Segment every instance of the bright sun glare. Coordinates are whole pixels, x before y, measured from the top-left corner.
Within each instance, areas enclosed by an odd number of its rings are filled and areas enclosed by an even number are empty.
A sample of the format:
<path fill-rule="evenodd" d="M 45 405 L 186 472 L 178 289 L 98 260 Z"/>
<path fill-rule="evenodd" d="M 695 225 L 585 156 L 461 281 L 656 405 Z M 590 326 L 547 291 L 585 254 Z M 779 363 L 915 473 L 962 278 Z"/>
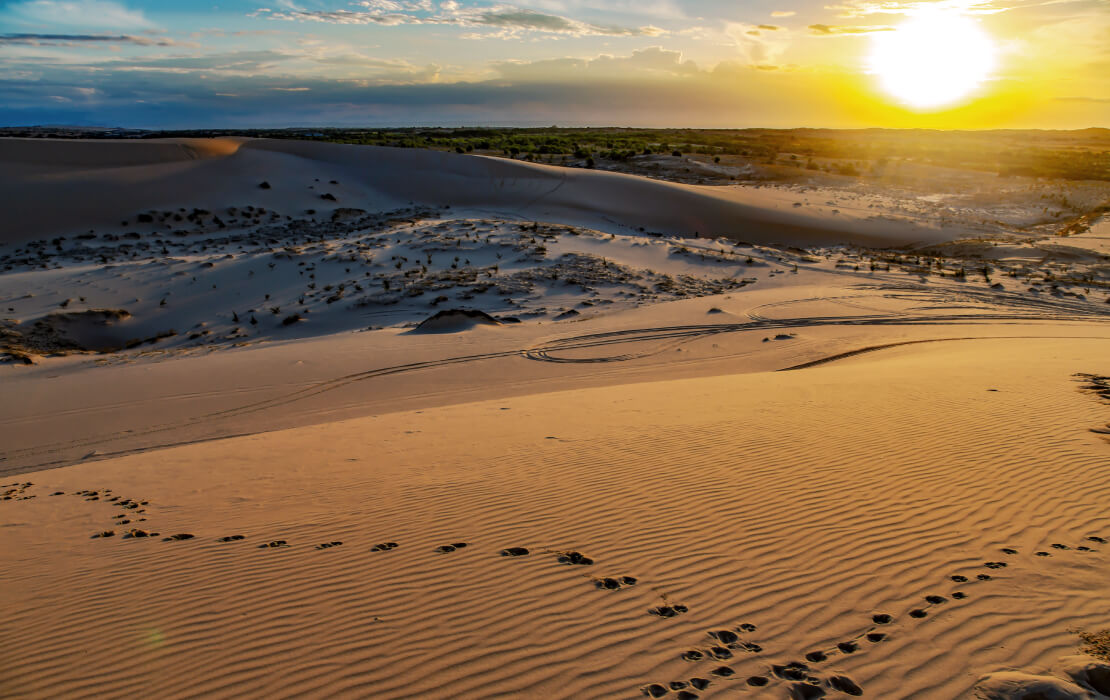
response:
<path fill-rule="evenodd" d="M 915 17 L 891 31 L 875 33 L 869 68 L 878 76 L 885 91 L 912 107 L 924 109 L 942 107 L 953 103 L 968 95 L 992 73 L 995 61 L 995 48 L 991 39 L 975 22 L 955 12 L 933 11 Z"/>

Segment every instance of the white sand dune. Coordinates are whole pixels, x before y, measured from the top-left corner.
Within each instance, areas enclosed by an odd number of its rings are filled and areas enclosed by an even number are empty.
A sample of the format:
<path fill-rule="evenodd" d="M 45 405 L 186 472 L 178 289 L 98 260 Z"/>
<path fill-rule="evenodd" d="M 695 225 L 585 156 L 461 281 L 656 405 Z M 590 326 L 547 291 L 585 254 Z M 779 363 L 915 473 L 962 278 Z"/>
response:
<path fill-rule="evenodd" d="M 384 210 L 406 205 L 447 206 L 499 217 L 578 224 L 603 230 L 624 231 L 641 228 L 666 234 L 721 236 L 757 243 L 903 245 L 951 240 L 966 232 L 923 225 L 904 217 L 884 216 L 871 210 L 809 211 L 759 189 L 681 185 L 625 175 L 442 152 L 275 140 L 181 139 L 170 142 L 56 141 L 43 148 L 36 140 L 0 139 L 0 204 L 8 214 L 0 225 L 0 241 L 25 240 L 115 227 L 144 210 L 185 207 L 212 210 L 249 203 L 292 216 L 310 208 L 326 211 L 353 203 L 366 210 Z M 336 203 L 319 198 L 325 193 L 336 197 Z M 264 180 L 272 189 L 257 189 Z"/>

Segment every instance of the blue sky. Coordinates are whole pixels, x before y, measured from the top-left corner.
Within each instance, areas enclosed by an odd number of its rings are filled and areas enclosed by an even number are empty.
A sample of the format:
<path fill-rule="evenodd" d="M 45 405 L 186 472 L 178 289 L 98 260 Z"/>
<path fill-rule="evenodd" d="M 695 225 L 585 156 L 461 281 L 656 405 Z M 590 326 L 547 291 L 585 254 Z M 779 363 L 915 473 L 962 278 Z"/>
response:
<path fill-rule="evenodd" d="M 742 2 L 707 0 L 465 2 L 461 0 L 232 0 L 216 3 L 134 0 L 3 0 L 0 9 L 0 125 L 59 123 L 163 128 L 327 125 L 594 124 L 704 127 L 946 125 L 1070 128 L 1110 125 L 1110 4 L 1105 0 L 758 0 Z M 998 42 L 999 70 L 976 103 L 941 115 L 911 113 L 878 92 L 866 61 L 874 33 L 887 31 L 926 5 L 941 5 L 974 17 Z"/>

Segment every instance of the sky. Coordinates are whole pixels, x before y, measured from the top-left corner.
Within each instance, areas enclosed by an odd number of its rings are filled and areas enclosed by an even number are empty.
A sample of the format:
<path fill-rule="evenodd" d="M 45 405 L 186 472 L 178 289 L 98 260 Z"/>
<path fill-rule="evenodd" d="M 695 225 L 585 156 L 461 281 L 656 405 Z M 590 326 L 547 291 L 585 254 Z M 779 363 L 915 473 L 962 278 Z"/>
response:
<path fill-rule="evenodd" d="M 515 0 L 511 3 L 453 0 L 226 0 L 216 3 L 169 0 L 0 0 L 0 125 L 67 124 L 161 129 L 327 126 L 588 125 L 713 128 L 774 127 L 1078 128 L 1110 126 L 1110 0 Z M 904 83 L 918 80 L 888 75 L 874 61 L 877 41 L 901 38 L 905 23 L 930 11 L 969 22 L 993 46 L 989 70 L 969 93 L 944 105 L 921 107 L 884 88 L 883 78 Z M 925 35 L 923 70 L 943 88 L 965 59 L 959 33 L 942 31 Z"/>

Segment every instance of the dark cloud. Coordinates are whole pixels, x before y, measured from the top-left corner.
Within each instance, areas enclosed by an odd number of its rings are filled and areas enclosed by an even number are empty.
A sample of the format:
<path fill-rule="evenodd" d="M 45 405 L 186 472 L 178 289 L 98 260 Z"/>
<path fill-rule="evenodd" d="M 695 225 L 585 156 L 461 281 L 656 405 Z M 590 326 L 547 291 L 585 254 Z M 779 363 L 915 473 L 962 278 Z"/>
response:
<path fill-rule="evenodd" d="M 0 45 L 68 45 L 72 46 L 103 43 L 119 44 L 123 43 L 141 46 L 160 46 L 165 47 L 186 45 L 168 38 L 159 37 L 128 35 L 76 34 L 62 34 L 12 33 L 0 35 Z"/>
<path fill-rule="evenodd" d="M 613 70 L 591 72 L 589 79 L 568 79 L 560 82 L 532 79 L 522 73 L 513 80 L 501 79 L 477 82 L 366 85 L 358 80 L 284 79 L 256 76 L 180 74 L 168 85 L 160 74 L 108 69 L 97 73 L 95 98 L 83 99 L 75 91 L 81 84 L 66 67 L 42 67 L 34 79 L 0 78 L 0 92 L 6 96 L 0 107 L 0 126 L 45 123 L 99 124 L 151 128 L 258 127 L 345 125 L 418 125 L 591 123 L 721 125 L 721 115 L 740 114 L 765 123 L 779 123 L 778 105 L 741 88 L 747 77 L 758 72 L 706 71 L 682 74 L 683 64 L 672 65 L 675 75 L 647 77 L 614 74 L 623 58 L 613 58 Z M 662 64 L 672 59 L 668 54 L 655 57 Z M 63 102 L 53 96 L 74 98 Z"/>

